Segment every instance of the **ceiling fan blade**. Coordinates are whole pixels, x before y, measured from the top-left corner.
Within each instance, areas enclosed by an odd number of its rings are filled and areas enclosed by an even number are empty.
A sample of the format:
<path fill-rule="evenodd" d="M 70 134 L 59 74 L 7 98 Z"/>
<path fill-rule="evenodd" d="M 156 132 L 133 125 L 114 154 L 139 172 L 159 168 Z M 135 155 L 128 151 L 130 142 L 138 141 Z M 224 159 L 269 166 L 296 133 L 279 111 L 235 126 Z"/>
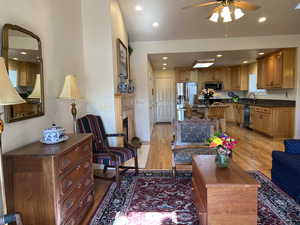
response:
<path fill-rule="evenodd" d="M 247 2 L 245 1 L 236 1 L 232 3 L 234 4 L 233 5 L 240 8 L 247 10 L 252 10 L 252 11 L 256 10 L 260 8 L 261 7 Z"/>
<path fill-rule="evenodd" d="M 215 1 L 212 2 L 202 3 L 201 3 L 187 6 L 182 8 L 183 9 L 197 8 L 198 7 L 208 6 L 220 3 L 221 2 Z"/>

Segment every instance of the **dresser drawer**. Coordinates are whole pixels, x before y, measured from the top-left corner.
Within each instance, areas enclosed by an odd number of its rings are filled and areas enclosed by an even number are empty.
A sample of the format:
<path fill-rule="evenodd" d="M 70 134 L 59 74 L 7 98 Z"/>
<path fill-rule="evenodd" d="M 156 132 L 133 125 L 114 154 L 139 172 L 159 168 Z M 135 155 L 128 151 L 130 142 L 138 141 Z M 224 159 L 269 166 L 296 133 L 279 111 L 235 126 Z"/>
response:
<path fill-rule="evenodd" d="M 60 212 L 61 214 L 61 218 L 67 218 L 83 204 L 85 202 L 82 200 L 82 196 L 84 196 L 87 192 L 89 190 L 93 188 L 93 183 L 87 182 L 86 181 L 88 180 L 84 180 L 81 184 L 77 186 L 77 188 L 72 191 L 65 200 L 62 201 L 61 206 Z M 88 185 L 86 184 L 89 183 Z"/>
<path fill-rule="evenodd" d="M 85 157 L 92 154 L 91 146 L 89 140 L 88 142 L 84 142 L 84 143 L 73 148 L 73 149 L 62 155 L 58 157 L 58 163 L 59 173 L 62 173 L 67 169 L 73 166 L 80 160 Z"/>
<path fill-rule="evenodd" d="M 90 190 L 87 195 L 84 196 L 83 199 L 80 200 L 78 204 L 78 207 L 74 212 L 66 221 L 63 225 L 76 225 L 80 224 L 80 223 L 84 217 L 84 216 L 89 209 L 91 207 L 94 200 L 94 191 L 92 190 Z"/>
<path fill-rule="evenodd" d="M 80 189 L 81 185 L 88 186 L 87 182 L 88 183 L 92 183 L 93 182 L 92 177 L 92 164 L 90 158 L 87 158 L 87 159 L 81 162 L 77 167 L 65 174 L 60 178 L 59 179 L 59 186 L 60 196 L 63 200 L 64 199 L 66 195 L 72 191 L 74 189 Z"/>

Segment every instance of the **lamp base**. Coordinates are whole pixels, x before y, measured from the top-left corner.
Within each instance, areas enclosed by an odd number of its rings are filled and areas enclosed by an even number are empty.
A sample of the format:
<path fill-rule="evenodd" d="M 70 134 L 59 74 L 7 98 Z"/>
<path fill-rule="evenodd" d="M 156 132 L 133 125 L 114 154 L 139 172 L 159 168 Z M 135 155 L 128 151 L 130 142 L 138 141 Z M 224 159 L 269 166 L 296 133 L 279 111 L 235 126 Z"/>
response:
<path fill-rule="evenodd" d="M 3 212 L 0 212 L 1 213 L 6 214 L 7 212 L 6 195 L 5 187 L 4 182 L 3 167 L 2 150 L 2 134 L 4 130 L 4 123 L 2 119 L 2 114 L 4 113 L 0 113 L 0 179 L 1 185 L 0 183 L 1 189 L 1 193 L 3 208 Z"/>
<path fill-rule="evenodd" d="M 73 117 L 73 129 L 75 135 L 77 132 L 77 123 L 76 125 L 77 111 L 76 104 L 75 102 L 71 104 L 71 113 Z"/>

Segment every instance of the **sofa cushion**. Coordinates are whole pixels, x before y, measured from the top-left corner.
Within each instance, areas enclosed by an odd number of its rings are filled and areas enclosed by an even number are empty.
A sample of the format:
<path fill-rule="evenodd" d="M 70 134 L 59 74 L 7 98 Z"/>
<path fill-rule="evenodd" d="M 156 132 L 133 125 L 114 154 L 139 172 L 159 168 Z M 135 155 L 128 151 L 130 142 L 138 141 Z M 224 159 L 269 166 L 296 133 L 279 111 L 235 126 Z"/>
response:
<path fill-rule="evenodd" d="M 284 152 L 277 151 L 273 151 L 272 154 L 273 161 L 273 165 L 274 167 L 274 162 L 277 163 L 278 163 L 286 169 L 284 170 L 293 170 L 290 172 L 296 173 L 300 175 L 300 154 L 292 154 Z"/>
<path fill-rule="evenodd" d="M 300 154 L 300 140 L 298 139 L 288 139 L 290 140 L 285 140 L 284 142 L 285 148 L 285 152 L 293 154 Z"/>

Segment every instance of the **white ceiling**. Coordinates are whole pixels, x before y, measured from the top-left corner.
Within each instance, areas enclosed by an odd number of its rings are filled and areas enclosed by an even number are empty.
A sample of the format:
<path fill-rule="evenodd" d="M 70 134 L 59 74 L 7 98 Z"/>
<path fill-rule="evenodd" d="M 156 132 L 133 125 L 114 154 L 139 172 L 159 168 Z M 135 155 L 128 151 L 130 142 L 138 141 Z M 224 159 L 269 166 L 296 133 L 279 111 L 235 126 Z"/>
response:
<path fill-rule="evenodd" d="M 246 12 L 246 16 L 239 20 L 226 24 L 222 23 L 216 24 L 206 20 L 213 8 L 213 6 L 183 10 L 181 8 L 187 5 L 204 2 L 208 2 L 208 0 L 119 0 L 120 5 L 123 13 L 128 33 L 131 41 L 145 41 L 168 40 L 193 39 L 202 38 L 233 37 L 270 35 L 293 34 L 300 34 L 300 10 L 294 10 L 295 7 L 300 0 L 246 0 L 262 7 L 258 10 L 253 12 Z M 265 16 L 269 19 L 263 24 L 258 23 L 257 19 L 262 16 Z M 143 11 L 138 12 L 134 9 L 136 4 L 143 6 Z M 157 22 L 161 25 L 155 29 L 152 25 L 153 22 Z"/>
<path fill-rule="evenodd" d="M 150 54 L 149 57 L 152 65 L 155 70 L 161 70 L 163 67 L 163 63 L 167 63 L 167 69 L 173 69 L 176 67 L 192 67 L 193 63 L 197 60 L 201 60 L 215 58 L 216 60 L 213 66 L 224 66 L 239 65 L 243 63 L 243 61 L 247 61 L 250 63 L 255 62 L 258 57 L 258 52 L 263 52 L 267 54 L 275 51 L 279 49 L 260 49 L 256 50 L 248 50 L 226 51 L 210 52 L 188 53 L 182 53 L 160 54 Z M 223 55 L 220 59 L 215 56 L 219 54 Z M 161 58 L 165 56 L 169 58 L 166 61 Z"/>

